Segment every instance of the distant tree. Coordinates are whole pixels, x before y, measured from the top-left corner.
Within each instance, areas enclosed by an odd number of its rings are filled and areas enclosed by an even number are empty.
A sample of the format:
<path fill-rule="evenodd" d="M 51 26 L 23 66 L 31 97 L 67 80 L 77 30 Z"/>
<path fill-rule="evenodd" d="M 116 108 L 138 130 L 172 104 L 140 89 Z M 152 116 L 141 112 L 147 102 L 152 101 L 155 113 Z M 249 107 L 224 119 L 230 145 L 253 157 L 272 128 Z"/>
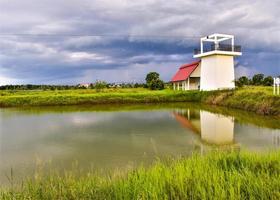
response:
<path fill-rule="evenodd" d="M 31 84 L 27 84 L 26 87 L 27 90 L 32 90 L 34 88 Z"/>
<path fill-rule="evenodd" d="M 90 89 L 94 89 L 94 84 L 92 83 L 90 83 L 89 87 Z"/>
<path fill-rule="evenodd" d="M 0 86 L 0 90 L 63 90 L 76 89 L 80 89 L 80 87 L 72 85 L 36 85 L 29 84 L 25 85 L 4 85 Z"/>
<path fill-rule="evenodd" d="M 146 84 L 149 85 L 152 81 L 160 79 L 159 78 L 159 73 L 155 72 L 151 72 L 149 73 L 148 73 L 145 80 L 146 80 Z"/>
<path fill-rule="evenodd" d="M 146 83 L 147 87 L 151 89 L 152 90 L 160 90 L 164 89 L 164 83 L 160 78 L 160 77 L 159 73 L 155 72 L 151 72 L 149 73 L 148 73 L 145 80 L 146 80 Z"/>
<path fill-rule="evenodd" d="M 257 74 L 253 76 L 252 80 L 252 84 L 255 85 L 262 85 L 263 83 L 264 78 L 264 74 Z"/>
<path fill-rule="evenodd" d="M 140 88 L 143 87 L 141 88 L 145 87 L 145 84 L 141 83 L 135 83 L 134 86 L 134 88 Z"/>
<path fill-rule="evenodd" d="M 108 84 L 104 81 L 96 81 L 94 84 L 94 88 L 95 88 L 97 92 L 99 92 L 106 88 Z"/>
<path fill-rule="evenodd" d="M 135 83 L 134 86 L 134 88 L 138 88 L 142 86 L 141 85 L 137 83 Z"/>
<path fill-rule="evenodd" d="M 158 79 L 157 80 L 153 80 L 150 84 L 150 87 L 148 87 L 152 90 L 163 90 L 164 88 L 164 82 L 162 80 Z"/>
<path fill-rule="evenodd" d="M 263 83 L 264 86 L 272 86 L 274 81 L 272 76 L 268 76 L 264 78 Z"/>
<path fill-rule="evenodd" d="M 241 87 L 245 85 L 249 85 L 250 81 L 248 78 L 249 77 L 244 76 L 240 77 L 237 81 L 236 79 L 236 82 L 235 82 L 238 87 Z"/>

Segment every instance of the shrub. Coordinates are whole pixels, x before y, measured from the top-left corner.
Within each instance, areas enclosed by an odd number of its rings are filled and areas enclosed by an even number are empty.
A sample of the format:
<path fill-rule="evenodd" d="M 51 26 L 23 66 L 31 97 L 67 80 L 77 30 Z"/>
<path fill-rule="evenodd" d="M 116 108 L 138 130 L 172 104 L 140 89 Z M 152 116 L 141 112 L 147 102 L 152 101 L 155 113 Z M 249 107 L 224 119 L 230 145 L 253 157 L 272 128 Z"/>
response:
<path fill-rule="evenodd" d="M 104 81 L 96 81 L 94 85 L 94 89 L 95 88 L 97 92 L 99 92 L 106 88 L 107 87 L 107 83 Z"/>
<path fill-rule="evenodd" d="M 162 80 L 158 79 L 157 80 L 153 80 L 150 84 L 150 87 L 148 87 L 152 90 L 163 90 L 164 88 L 164 82 Z"/>
<path fill-rule="evenodd" d="M 257 74 L 253 76 L 252 80 L 252 84 L 255 85 L 262 85 L 263 83 L 264 78 L 264 74 Z"/>
<path fill-rule="evenodd" d="M 151 72 L 149 73 L 148 73 L 145 80 L 146 80 L 146 84 L 149 89 L 154 90 L 160 90 L 164 89 L 164 82 L 159 78 L 159 74 L 156 72 Z"/>
<path fill-rule="evenodd" d="M 236 79 L 236 82 L 235 82 L 238 87 L 241 87 L 245 85 L 249 85 L 249 79 L 245 76 L 240 77 L 237 81 Z"/>
<path fill-rule="evenodd" d="M 272 86 L 273 85 L 273 81 L 274 81 L 272 77 L 270 76 L 268 76 L 264 78 L 263 83 L 264 86 Z"/>

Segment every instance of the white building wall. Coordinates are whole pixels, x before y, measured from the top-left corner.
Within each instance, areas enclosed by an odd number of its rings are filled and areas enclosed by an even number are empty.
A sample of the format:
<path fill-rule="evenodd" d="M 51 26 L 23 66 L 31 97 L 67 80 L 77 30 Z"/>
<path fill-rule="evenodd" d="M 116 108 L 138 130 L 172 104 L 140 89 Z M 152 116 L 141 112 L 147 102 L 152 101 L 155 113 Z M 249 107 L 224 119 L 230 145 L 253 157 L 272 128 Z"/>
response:
<path fill-rule="evenodd" d="M 200 77 L 201 75 L 201 62 L 198 67 L 192 72 L 194 73 L 191 73 L 190 77 Z"/>
<path fill-rule="evenodd" d="M 209 55 L 211 56 L 202 57 L 201 60 L 201 79 L 200 90 L 210 90 L 227 89 L 231 89 L 235 88 L 234 77 L 234 57 L 232 56 L 220 55 Z"/>

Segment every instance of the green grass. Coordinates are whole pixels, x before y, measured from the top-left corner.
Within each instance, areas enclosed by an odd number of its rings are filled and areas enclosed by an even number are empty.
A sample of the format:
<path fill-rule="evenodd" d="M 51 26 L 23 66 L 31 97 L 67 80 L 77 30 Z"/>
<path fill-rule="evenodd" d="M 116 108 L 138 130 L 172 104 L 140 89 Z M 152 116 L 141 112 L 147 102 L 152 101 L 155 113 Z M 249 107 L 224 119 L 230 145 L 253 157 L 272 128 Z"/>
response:
<path fill-rule="evenodd" d="M 214 105 L 218 105 L 250 111 L 265 115 L 273 115 L 280 116 L 280 96 L 273 95 L 272 91 L 272 87 L 246 87 L 232 91 L 230 90 L 205 92 L 195 91 L 174 91 L 167 89 L 160 91 L 153 91 L 141 88 L 133 89 L 107 89 L 101 92 L 97 92 L 94 90 L 69 90 L 47 91 L 0 91 L 0 107 L 46 106 L 75 105 L 115 104 L 148 103 L 179 102 L 199 102 Z"/>
<path fill-rule="evenodd" d="M 112 173 L 106 176 L 100 176 L 94 172 L 90 172 L 85 175 L 80 176 L 73 172 L 66 172 L 62 175 L 54 173 L 45 177 L 37 174 L 34 179 L 26 181 L 21 185 L 0 190 L 0 195 L 1 199 L 92 199 L 194 199 L 234 199 L 280 199 L 280 152 L 262 154 L 230 152 L 214 152 L 203 156 L 195 154 L 189 158 L 184 158 L 177 160 L 159 161 L 148 168 L 141 167 L 137 169 L 124 173 Z"/>
<path fill-rule="evenodd" d="M 255 112 L 259 114 L 268 115 L 280 115 L 280 95 L 273 95 L 273 87 L 255 87 L 249 86 L 251 87 L 246 87 L 238 89 L 232 92 L 218 92 L 214 95 L 210 95 L 210 96 L 206 101 L 207 103 L 225 106 L 233 108 L 243 109 L 243 110 Z"/>
<path fill-rule="evenodd" d="M 92 104 L 120 103 L 143 103 L 166 102 L 195 101 L 199 101 L 202 94 L 196 91 L 192 92 L 174 92 L 171 90 L 153 91 L 146 89 L 140 88 L 135 89 L 106 89 L 101 92 L 97 92 L 94 90 L 69 90 L 47 91 L 4 91 L 0 92 L 0 107 L 23 106 L 60 105 L 69 105 Z"/>

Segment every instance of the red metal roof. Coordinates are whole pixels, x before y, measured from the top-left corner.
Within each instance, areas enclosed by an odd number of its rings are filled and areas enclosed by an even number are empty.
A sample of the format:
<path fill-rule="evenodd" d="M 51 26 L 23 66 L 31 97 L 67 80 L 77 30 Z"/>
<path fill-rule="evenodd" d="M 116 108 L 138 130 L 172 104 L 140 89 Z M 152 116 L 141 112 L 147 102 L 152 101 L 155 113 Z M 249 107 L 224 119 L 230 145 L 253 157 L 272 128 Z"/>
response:
<path fill-rule="evenodd" d="M 171 82 L 182 81 L 187 79 L 191 74 L 199 65 L 200 61 L 197 61 L 189 64 L 185 64 L 181 66 L 177 72 L 173 77 L 171 81 Z"/>

